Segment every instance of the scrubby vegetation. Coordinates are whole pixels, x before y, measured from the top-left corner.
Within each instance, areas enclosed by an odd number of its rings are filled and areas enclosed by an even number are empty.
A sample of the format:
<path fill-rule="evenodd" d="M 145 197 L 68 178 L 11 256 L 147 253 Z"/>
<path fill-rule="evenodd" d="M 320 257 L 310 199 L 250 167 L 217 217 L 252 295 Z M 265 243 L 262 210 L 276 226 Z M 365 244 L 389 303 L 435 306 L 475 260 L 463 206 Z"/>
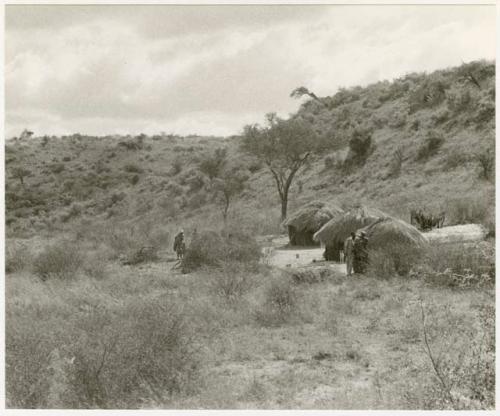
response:
<path fill-rule="evenodd" d="M 494 263 L 494 63 L 474 62 L 428 74 L 413 74 L 363 87 L 344 88 L 327 97 L 319 97 L 304 87 L 296 89 L 292 96 L 305 100 L 288 121 L 271 116 L 269 126 L 248 126 L 240 136 L 225 138 L 169 135 L 36 137 L 31 131 L 6 143 L 6 401 L 11 408 L 306 408 L 381 409 L 492 409 L 494 405 Z M 408 221 L 411 207 L 424 207 L 430 212 L 446 212 L 445 225 L 480 223 L 490 232 L 486 242 L 435 246 L 419 249 L 390 245 L 371 251 L 368 274 L 347 279 L 332 267 L 278 270 L 266 264 L 267 235 L 281 233 L 282 215 L 318 198 L 346 209 L 360 202 Z M 172 251 L 173 239 L 181 227 L 185 230 L 187 249 L 180 267 Z M 263 139 L 271 138 L 277 143 L 270 149 Z M 278 142 L 286 135 L 294 145 Z"/>

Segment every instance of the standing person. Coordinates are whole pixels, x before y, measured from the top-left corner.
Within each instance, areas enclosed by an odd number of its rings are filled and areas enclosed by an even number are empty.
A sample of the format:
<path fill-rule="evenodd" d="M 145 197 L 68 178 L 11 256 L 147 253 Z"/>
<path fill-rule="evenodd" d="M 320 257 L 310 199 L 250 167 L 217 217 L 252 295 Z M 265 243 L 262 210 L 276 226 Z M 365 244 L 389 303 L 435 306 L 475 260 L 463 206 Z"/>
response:
<path fill-rule="evenodd" d="M 362 258 L 361 251 L 362 251 L 361 246 L 361 240 L 359 236 L 360 235 L 355 235 L 355 237 L 353 243 L 353 256 L 352 254 L 353 262 L 353 270 L 355 274 L 360 273 L 361 273 L 361 256 Z"/>
<path fill-rule="evenodd" d="M 361 273 L 365 273 L 367 269 L 369 259 L 368 258 L 368 239 L 365 231 L 361 231 L 360 236 L 360 245 L 359 243 L 360 251 L 360 263 Z"/>
<path fill-rule="evenodd" d="M 348 276 L 352 275 L 353 265 L 354 245 L 354 241 L 356 236 L 354 232 L 351 232 L 351 236 L 347 238 L 344 243 L 344 251 L 346 266 L 346 271 Z"/>
<path fill-rule="evenodd" d="M 181 230 L 180 231 L 175 237 L 174 242 L 174 246 L 173 248 L 177 255 L 177 259 L 179 260 L 183 258 L 185 247 L 184 236 L 184 232 L 185 231 Z"/>

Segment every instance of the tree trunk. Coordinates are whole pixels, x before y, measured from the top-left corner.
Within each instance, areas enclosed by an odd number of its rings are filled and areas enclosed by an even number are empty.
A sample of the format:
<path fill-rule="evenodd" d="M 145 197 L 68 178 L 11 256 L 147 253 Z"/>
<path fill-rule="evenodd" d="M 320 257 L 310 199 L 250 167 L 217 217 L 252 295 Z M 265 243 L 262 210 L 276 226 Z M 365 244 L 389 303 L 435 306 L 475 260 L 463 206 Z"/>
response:
<path fill-rule="evenodd" d="M 284 191 L 281 196 L 281 220 L 282 222 L 286 219 L 287 215 L 288 195 L 288 186 Z"/>

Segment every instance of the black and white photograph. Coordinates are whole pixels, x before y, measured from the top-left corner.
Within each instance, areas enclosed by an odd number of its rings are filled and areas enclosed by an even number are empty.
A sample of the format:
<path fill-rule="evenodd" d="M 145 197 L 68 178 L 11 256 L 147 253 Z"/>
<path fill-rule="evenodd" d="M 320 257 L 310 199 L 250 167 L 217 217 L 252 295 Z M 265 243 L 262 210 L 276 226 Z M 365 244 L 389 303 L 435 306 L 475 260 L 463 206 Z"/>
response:
<path fill-rule="evenodd" d="M 495 264 L 495 133 L 497 6 L 495 1 L 286 4 L 155 3 L 33 4 L 3 2 L 4 261 L 4 376 L 3 411 L 48 409 L 179 410 L 488 410 L 495 411 Z"/>

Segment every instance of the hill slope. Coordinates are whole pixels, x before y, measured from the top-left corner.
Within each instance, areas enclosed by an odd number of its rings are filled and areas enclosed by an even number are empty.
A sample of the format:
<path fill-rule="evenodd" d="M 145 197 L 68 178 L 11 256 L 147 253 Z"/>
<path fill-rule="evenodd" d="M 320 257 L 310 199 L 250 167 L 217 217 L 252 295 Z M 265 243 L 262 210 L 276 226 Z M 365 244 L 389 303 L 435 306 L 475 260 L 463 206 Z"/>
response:
<path fill-rule="evenodd" d="M 446 210 L 448 224 L 472 221 L 494 224 L 494 186 L 491 173 L 489 179 L 484 177 L 479 155 L 487 166 L 494 156 L 495 68 L 492 62 L 473 62 L 459 67 L 426 74 L 410 74 L 391 82 L 385 81 L 367 86 L 340 90 L 334 95 L 304 102 L 294 117 L 300 118 L 313 126 L 325 144 L 323 153 L 315 157 L 294 182 L 290 198 L 289 213 L 314 198 L 335 202 L 346 207 L 361 201 L 408 220 L 410 207 L 427 207 L 430 211 Z M 256 233 L 276 232 L 279 224 L 279 205 L 274 183 L 266 169 L 239 152 L 239 138 L 176 137 L 171 135 L 127 137 L 90 137 L 74 135 L 62 138 L 46 137 L 9 141 L 6 145 L 6 203 L 8 236 L 29 236 L 45 231 L 51 234 L 85 224 L 112 223 L 118 226 L 145 221 L 173 226 L 202 227 L 222 222 L 220 212 L 207 187 L 208 180 L 199 170 L 200 161 L 219 147 L 226 147 L 231 161 L 248 168 L 250 176 L 248 186 L 231 208 L 228 222 Z M 349 141 L 356 132 L 370 136 L 374 147 L 363 165 L 349 164 Z"/>

